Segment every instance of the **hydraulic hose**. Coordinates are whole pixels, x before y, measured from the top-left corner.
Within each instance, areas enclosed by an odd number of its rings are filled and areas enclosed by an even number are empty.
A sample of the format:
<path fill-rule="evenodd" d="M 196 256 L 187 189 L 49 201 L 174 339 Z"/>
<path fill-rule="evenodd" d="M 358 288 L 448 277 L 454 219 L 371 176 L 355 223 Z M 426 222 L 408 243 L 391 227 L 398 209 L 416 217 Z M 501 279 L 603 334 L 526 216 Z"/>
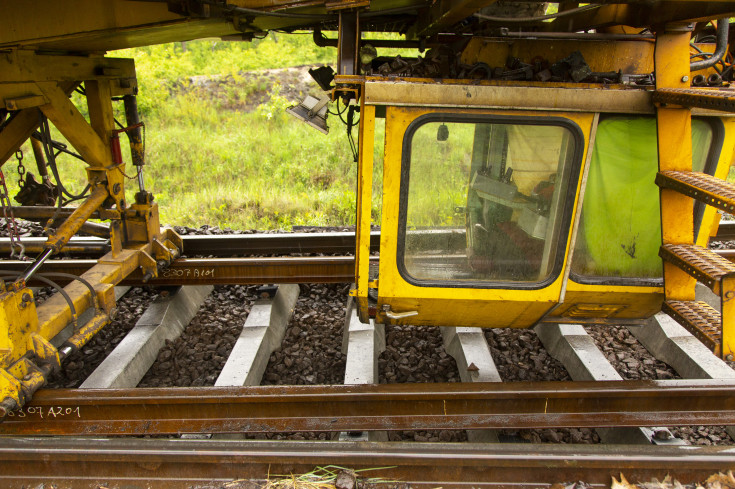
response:
<path fill-rule="evenodd" d="M 712 67 L 723 58 L 727 51 L 728 46 L 729 28 L 729 18 L 723 18 L 718 20 L 716 46 L 714 53 L 707 59 L 696 61 L 690 63 L 690 71 L 697 71 Z"/>

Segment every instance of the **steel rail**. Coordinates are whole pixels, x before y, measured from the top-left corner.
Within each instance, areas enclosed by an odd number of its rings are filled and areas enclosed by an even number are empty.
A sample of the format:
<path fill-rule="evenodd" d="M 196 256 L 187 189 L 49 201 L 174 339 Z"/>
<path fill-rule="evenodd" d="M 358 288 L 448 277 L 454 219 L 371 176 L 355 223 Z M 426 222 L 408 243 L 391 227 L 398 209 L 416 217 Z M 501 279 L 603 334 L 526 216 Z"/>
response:
<path fill-rule="evenodd" d="M 182 235 L 185 255 L 229 257 L 256 255 L 283 255 L 301 253 L 310 254 L 314 253 L 339 254 L 353 253 L 356 245 L 354 232 L 301 233 L 265 233 L 222 235 Z M 62 252 L 68 255 L 101 255 L 110 251 L 107 239 L 91 237 L 73 237 Z M 722 221 L 719 226 L 718 231 L 710 240 L 735 240 L 735 221 Z M 24 237 L 23 242 L 27 253 L 37 253 L 43 251 L 46 238 L 40 237 Z M 463 232 L 446 231 L 425 232 L 427 238 L 442 233 L 450 238 L 464 242 L 465 236 Z M 372 231 L 371 236 L 371 251 L 379 251 L 380 231 Z M 8 238 L 0 237 L 0 254 L 10 253 L 10 242 Z M 729 257 L 729 250 L 715 250 L 721 254 Z"/>
<path fill-rule="evenodd" d="M 164 286 L 191 285 L 238 285 L 280 283 L 348 283 L 354 281 L 355 265 L 354 257 L 348 256 L 309 256 L 311 257 L 239 258 L 178 259 L 160 272 L 158 277 L 150 279 L 146 284 Z M 76 275 L 82 275 L 98 262 L 90 260 L 54 260 L 45 262 L 42 272 L 60 272 Z M 2 269 L 22 273 L 28 263 L 20 261 L 2 261 Z M 138 269 L 120 283 L 123 285 L 139 285 L 143 283 L 143 274 Z M 31 281 L 30 285 L 44 285 Z M 66 283 L 61 279 L 59 283 Z"/>
<path fill-rule="evenodd" d="M 631 483 L 662 479 L 668 475 L 683 484 L 702 482 L 710 475 L 733 466 L 735 452 L 732 447 L 581 445 L 381 443 L 367 442 L 323 442 L 145 439 L 37 438 L 4 438 L 0 448 L 0 485 L 7 488 L 48 487 L 122 487 L 188 488 L 192 487 L 221 488 L 231 481 L 243 481 L 229 486 L 234 488 L 255 487 L 265 479 L 313 472 L 314 468 L 334 465 L 360 470 L 360 477 L 386 480 L 377 487 L 396 487 L 398 481 L 419 488 L 460 488 L 543 487 L 580 481 L 609 488 L 613 476 L 619 480 L 621 471 Z"/>
<path fill-rule="evenodd" d="M 0 423 L 0 435 L 150 435 L 157 434 L 325 431 L 500 429 L 634 426 L 735 425 L 735 380 L 672 380 L 666 381 L 478 383 L 302 386 L 214 387 L 199 388 L 42 390 L 35 394 L 32 402 Z"/>
<path fill-rule="evenodd" d="M 314 253 L 335 254 L 355 253 L 355 232 L 330 232 L 328 233 L 291 233 L 219 235 L 183 235 L 184 251 L 187 256 L 200 255 L 207 256 L 230 257 L 254 255 L 281 255 L 301 253 L 310 254 Z M 62 252 L 69 254 L 101 255 L 108 252 L 110 248 L 108 241 L 102 238 L 74 237 Z M 38 237 L 22 238 L 27 253 L 37 253 L 43 251 L 46 238 Z M 371 251 L 378 251 L 380 236 L 378 231 L 371 233 Z M 10 252 L 10 242 L 8 238 L 0 238 L 0 253 Z"/>

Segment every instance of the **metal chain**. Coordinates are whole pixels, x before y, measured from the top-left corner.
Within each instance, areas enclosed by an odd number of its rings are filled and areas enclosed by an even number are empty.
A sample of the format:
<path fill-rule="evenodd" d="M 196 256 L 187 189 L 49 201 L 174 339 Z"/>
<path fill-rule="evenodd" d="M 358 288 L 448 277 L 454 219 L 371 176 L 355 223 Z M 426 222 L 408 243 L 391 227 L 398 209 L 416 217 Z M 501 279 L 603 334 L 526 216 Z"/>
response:
<path fill-rule="evenodd" d="M 19 188 L 23 188 L 24 184 L 24 178 L 26 170 L 22 162 L 24 154 L 20 148 L 15 155 L 18 161 L 18 165 L 17 170 L 19 178 L 18 184 Z"/>
<path fill-rule="evenodd" d="M 13 213 L 4 175 L 0 169 L 0 203 L 5 221 L 10 241 L 11 252 L 10 257 L 12 258 L 17 256 L 19 260 L 25 260 L 25 248 L 21 241 Z"/>

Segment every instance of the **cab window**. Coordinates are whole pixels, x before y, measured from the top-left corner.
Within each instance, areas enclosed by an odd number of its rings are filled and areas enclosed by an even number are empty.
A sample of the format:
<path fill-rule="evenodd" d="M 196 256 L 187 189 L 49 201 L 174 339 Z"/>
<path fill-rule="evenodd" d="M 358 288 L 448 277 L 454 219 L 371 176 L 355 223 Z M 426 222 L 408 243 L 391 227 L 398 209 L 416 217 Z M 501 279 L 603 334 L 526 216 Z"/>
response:
<path fill-rule="evenodd" d="M 404 139 L 404 153 L 402 170 L 398 265 L 400 272 L 407 281 L 422 286 L 459 286 L 539 288 L 552 281 L 561 269 L 574 194 L 576 180 L 582 148 L 582 133 L 576 125 L 563 119 L 494 118 L 466 120 L 444 116 L 431 115 L 420 118 L 410 126 Z"/>

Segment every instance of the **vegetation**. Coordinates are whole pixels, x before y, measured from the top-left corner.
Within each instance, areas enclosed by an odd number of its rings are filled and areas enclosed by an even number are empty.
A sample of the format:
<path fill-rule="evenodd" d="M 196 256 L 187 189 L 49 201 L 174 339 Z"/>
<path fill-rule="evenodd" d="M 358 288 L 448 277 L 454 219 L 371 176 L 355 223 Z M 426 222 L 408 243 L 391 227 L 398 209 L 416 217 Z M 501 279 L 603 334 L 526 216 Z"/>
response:
<path fill-rule="evenodd" d="M 349 225 L 355 223 L 355 200 L 356 168 L 346 135 L 346 127 L 336 115 L 329 115 L 330 134 L 324 135 L 287 114 L 284 109 L 298 101 L 300 94 L 281 81 L 279 73 L 251 71 L 299 66 L 302 73 L 310 67 L 335 61 L 336 51 L 332 48 L 318 48 L 309 35 L 270 34 L 266 39 L 237 43 L 208 40 L 161 45 L 113 52 L 110 56 L 135 58 L 139 87 L 138 104 L 145 127 L 146 161 L 144 175 L 147 189 L 153 192 L 159 205 L 162 224 L 197 226 L 204 224 L 235 229 L 289 229 L 294 225 Z M 84 164 L 69 157 L 60 157 L 59 168 L 65 185 L 75 191 L 81 190 L 85 184 Z M 11 196 L 16 193 L 13 160 L 5 169 Z M 382 146 L 376 142 L 376 175 L 382 173 Z M 24 164 L 32 172 L 32 152 L 26 144 Z M 86 116 L 84 97 L 75 93 L 74 101 Z M 120 101 L 115 107 L 117 121 L 125 121 Z M 132 178 L 128 185 L 128 202 L 137 189 Z M 379 219 L 379 204 L 374 204 L 374 218 Z M 134 177 L 134 168 L 128 166 L 127 175 Z M 374 193 L 380 202 L 379 184 Z M 312 82 L 314 94 L 321 90 Z M 123 149 L 124 158 L 129 161 L 129 153 Z M 54 139 L 64 140 L 54 131 Z M 379 126 L 378 139 L 384 133 Z"/>

